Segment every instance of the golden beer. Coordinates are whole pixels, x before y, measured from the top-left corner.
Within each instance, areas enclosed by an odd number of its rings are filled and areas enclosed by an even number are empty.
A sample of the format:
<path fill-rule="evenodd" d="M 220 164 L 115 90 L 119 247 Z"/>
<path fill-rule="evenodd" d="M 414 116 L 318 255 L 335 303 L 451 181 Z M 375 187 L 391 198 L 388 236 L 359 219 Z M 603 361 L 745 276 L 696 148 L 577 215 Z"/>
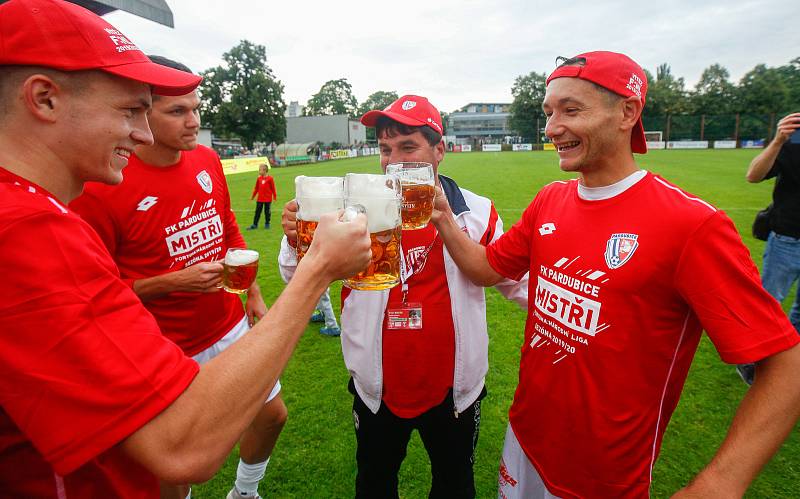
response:
<path fill-rule="evenodd" d="M 352 289 L 361 290 L 379 290 L 393 287 L 400 282 L 400 253 L 401 227 L 398 227 L 370 235 L 371 241 L 372 258 L 368 267 L 351 278 L 345 280 L 344 284 Z"/>
<path fill-rule="evenodd" d="M 319 222 L 317 221 L 308 221 L 297 219 L 296 224 L 297 233 L 296 250 L 298 263 L 308 250 L 312 242 L 315 230 Z"/>
<path fill-rule="evenodd" d="M 389 163 L 386 168 L 386 173 L 396 175 L 401 179 L 402 193 L 402 218 L 404 230 L 413 230 L 425 228 L 429 222 L 432 214 L 435 195 L 433 166 L 429 163 L 413 162 Z"/>
<path fill-rule="evenodd" d="M 345 178 L 345 203 L 348 208 L 358 206 L 365 210 L 371 239 L 372 258 L 367 268 L 350 278 L 344 280 L 343 284 L 351 289 L 362 290 L 379 290 L 391 288 L 400 283 L 400 243 L 402 231 L 401 208 L 401 188 L 399 176 L 393 175 L 347 174 Z"/>
<path fill-rule="evenodd" d="M 223 262 L 223 270 L 221 287 L 226 291 L 233 293 L 240 294 L 246 292 L 251 286 L 255 280 L 258 270 L 258 252 L 252 250 L 236 248 L 229 248 Z"/>
<path fill-rule="evenodd" d="M 406 230 L 412 230 L 425 228 L 429 222 L 432 214 L 434 204 L 435 190 L 433 185 L 401 182 L 403 199 L 402 204 L 402 228 Z"/>
<path fill-rule="evenodd" d="M 340 177 L 315 177 L 299 176 L 295 178 L 296 198 L 298 209 L 296 216 L 296 228 L 297 232 L 296 251 L 298 262 L 306 253 L 312 243 L 314 232 L 319 222 L 319 217 L 323 214 L 336 211 L 344 207 L 344 180 Z"/>

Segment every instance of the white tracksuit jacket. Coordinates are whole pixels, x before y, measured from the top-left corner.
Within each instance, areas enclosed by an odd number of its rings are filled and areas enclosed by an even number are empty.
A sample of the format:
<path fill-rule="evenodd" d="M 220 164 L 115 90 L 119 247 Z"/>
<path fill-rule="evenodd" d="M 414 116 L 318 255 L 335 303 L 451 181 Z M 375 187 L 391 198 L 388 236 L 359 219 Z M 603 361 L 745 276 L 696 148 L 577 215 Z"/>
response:
<path fill-rule="evenodd" d="M 488 342 L 484 288 L 473 284 L 458 268 L 444 247 L 445 273 L 451 299 L 452 315 L 455 334 L 455 356 L 453 385 L 454 409 L 460 414 L 473 403 L 484 387 L 484 378 L 488 368 Z M 359 396 L 373 413 L 377 413 L 381 404 L 383 383 L 382 356 L 382 325 L 390 290 L 374 291 L 352 290 L 343 305 L 341 315 L 343 356 Z M 459 226 L 477 243 L 486 235 L 491 243 L 503 233 L 502 220 L 497 216 L 493 231 L 487 231 L 493 209 L 490 200 L 458 187 L 453 180 L 440 175 L 440 182 Z M 528 274 L 519 281 L 503 280 L 495 286 L 504 296 L 517 302 L 524 310 L 528 307 Z M 278 258 L 281 275 L 287 283 L 295 271 L 297 263 L 295 251 L 284 236 Z"/>

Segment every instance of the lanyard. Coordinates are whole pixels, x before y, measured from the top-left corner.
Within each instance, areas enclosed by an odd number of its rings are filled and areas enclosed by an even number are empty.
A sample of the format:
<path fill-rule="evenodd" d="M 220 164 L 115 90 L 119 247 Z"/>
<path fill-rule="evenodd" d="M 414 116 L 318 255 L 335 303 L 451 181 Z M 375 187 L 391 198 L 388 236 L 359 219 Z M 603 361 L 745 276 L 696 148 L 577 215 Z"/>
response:
<path fill-rule="evenodd" d="M 406 304 L 409 286 L 408 284 L 408 280 L 420 271 L 419 265 L 410 267 L 406 263 L 406 254 L 403 250 L 402 243 L 401 241 L 400 248 L 400 273 L 402 296 L 402 302 Z M 427 257 L 438 237 L 438 231 L 434 226 L 434 235 L 431 242 L 420 255 L 416 260 L 417 262 L 426 261 Z"/>

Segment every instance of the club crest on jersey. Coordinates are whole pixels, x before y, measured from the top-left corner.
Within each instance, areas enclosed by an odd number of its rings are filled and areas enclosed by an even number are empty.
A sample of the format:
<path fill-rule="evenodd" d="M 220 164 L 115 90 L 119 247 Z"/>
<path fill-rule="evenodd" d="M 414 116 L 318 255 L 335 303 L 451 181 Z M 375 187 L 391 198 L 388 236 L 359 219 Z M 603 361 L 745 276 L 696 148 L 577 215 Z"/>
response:
<path fill-rule="evenodd" d="M 211 177 L 207 172 L 208 171 L 202 170 L 196 177 L 198 183 L 201 187 L 206 193 L 211 194 L 213 189 L 213 185 Z"/>
<path fill-rule="evenodd" d="M 611 235 L 610 239 L 606 242 L 605 261 L 610 269 L 616 269 L 628 262 L 638 247 L 638 234 L 622 233 L 616 233 Z"/>

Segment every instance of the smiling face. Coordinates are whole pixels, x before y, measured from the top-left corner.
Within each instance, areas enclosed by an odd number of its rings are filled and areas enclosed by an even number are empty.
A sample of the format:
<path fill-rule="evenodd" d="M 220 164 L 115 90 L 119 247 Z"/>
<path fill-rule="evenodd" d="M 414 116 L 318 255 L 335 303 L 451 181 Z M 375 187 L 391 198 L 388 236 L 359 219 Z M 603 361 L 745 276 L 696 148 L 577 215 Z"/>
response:
<path fill-rule="evenodd" d="M 552 80 L 548 85 L 542 107 L 547 118 L 545 133 L 552 141 L 558 151 L 560 168 L 565 171 L 586 173 L 604 168 L 608 162 L 615 160 L 619 153 L 619 148 L 630 144 L 630 131 L 626 137 L 625 132 L 620 126 L 623 115 L 621 108 L 623 99 L 598 88 L 592 83 L 576 78 L 563 77 Z"/>
<path fill-rule="evenodd" d="M 175 152 L 192 150 L 197 147 L 197 141 L 200 125 L 199 110 L 200 100 L 196 91 L 182 96 L 160 96 L 154 99 L 152 111 L 150 112 L 149 119 L 154 139 L 154 147 Z"/>
<path fill-rule="evenodd" d="M 391 132 L 384 130 L 378 138 L 381 167 L 385 173 L 387 164 L 402 162 L 426 162 L 433 165 L 434 175 L 438 170 L 438 165 L 444 157 L 444 143 L 440 141 L 436 145 L 431 145 L 423 134 L 418 130 L 408 135 L 404 135 L 398 132 Z"/>
<path fill-rule="evenodd" d="M 67 109 L 64 120 L 59 123 L 62 147 L 58 153 L 68 167 L 75 182 L 95 181 L 111 184 L 119 184 L 122 180 L 122 172 L 135 146 L 153 143 L 147 120 L 147 112 L 151 104 L 151 91 L 149 85 L 97 72 L 84 76 L 84 89 L 65 92 L 63 96 Z"/>

